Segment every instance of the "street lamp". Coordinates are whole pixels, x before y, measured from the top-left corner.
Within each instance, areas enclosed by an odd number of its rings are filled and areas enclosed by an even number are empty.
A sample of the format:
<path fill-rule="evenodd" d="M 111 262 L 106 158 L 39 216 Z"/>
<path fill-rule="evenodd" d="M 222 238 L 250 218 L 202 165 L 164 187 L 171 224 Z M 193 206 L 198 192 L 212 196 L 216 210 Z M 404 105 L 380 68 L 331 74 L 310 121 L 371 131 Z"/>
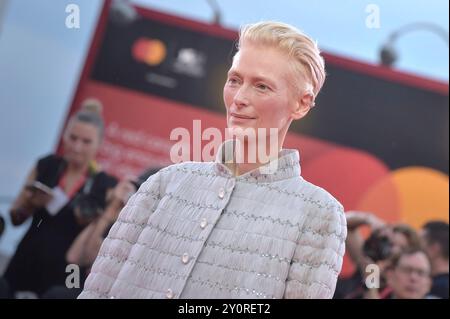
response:
<path fill-rule="evenodd" d="M 445 41 L 448 48 L 449 42 L 449 37 L 448 33 L 445 29 L 438 25 L 433 23 L 425 22 L 416 22 L 405 25 L 397 30 L 391 33 L 388 39 L 385 44 L 381 47 L 380 52 L 380 63 L 385 66 L 390 67 L 394 65 L 398 58 L 398 54 L 396 50 L 394 45 L 396 40 L 401 36 L 407 33 L 420 30 L 424 30 L 429 31 L 435 34 Z"/>
<path fill-rule="evenodd" d="M 110 9 L 109 16 L 112 21 L 118 25 L 124 26 L 129 24 L 133 22 L 138 18 L 138 14 L 136 10 L 129 0 L 113 0 Z"/>
<path fill-rule="evenodd" d="M 207 0 L 208 3 L 211 8 L 212 8 L 214 16 L 213 17 L 213 24 L 220 25 L 221 23 L 222 14 L 219 6 L 216 0 Z"/>

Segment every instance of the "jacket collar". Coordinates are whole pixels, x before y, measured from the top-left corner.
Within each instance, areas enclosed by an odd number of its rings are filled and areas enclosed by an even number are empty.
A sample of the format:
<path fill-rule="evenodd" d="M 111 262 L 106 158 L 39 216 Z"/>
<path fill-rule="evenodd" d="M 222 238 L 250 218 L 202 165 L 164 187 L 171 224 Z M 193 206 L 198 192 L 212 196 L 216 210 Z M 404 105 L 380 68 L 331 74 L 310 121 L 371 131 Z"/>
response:
<path fill-rule="evenodd" d="M 262 166 L 244 174 L 236 177 L 236 180 L 241 180 L 249 182 L 258 182 L 267 183 L 301 176 L 301 168 L 299 163 L 300 157 L 298 150 L 292 149 L 282 149 L 279 153 L 277 158 Z M 226 177 L 234 177 L 232 171 L 225 165 L 226 159 L 230 160 L 233 158 L 234 144 L 232 140 L 226 140 L 220 147 L 216 157 L 214 168 L 217 174 Z"/>

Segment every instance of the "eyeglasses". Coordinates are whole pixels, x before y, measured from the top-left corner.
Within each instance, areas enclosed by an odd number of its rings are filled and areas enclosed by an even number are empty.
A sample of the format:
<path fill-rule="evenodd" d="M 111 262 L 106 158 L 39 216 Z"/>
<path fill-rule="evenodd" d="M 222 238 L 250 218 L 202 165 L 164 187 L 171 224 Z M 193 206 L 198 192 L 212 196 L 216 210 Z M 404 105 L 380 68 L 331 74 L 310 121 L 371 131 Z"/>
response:
<path fill-rule="evenodd" d="M 413 267 L 400 265 L 395 268 L 400 271 L 402 273 L 407 275 L 411 275 L 414 273 L 416 273 L 419 277 L 424 278 L 426 278 L 430 276 L 430 272 L 422 269 L 418 269 Z"/>

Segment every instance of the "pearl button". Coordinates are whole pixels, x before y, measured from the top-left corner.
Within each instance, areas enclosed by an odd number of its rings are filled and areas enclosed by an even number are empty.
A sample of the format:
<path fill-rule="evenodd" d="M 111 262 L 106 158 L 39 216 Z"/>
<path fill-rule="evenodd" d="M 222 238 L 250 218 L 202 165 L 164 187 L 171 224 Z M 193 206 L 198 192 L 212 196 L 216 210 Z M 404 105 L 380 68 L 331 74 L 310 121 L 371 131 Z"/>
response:
<path fill-rule="evenodd" d="M 166 296 L 166 298 L 171 299 L 173 299 L 174 295 L 173 291 L 171 291 L 173 290 L 169 288 L 167 291 Z"/>
<path fill-rule="evenodd" d="M 218 197 L 221 199 L 223 199 L 225 195 L 225 190 L 224 188 L 220 188 L 219 190 Z"/>
<path fill-rule="evenodd" d="M 200 227 L 203 229 L 205 229 L 207 225 L 207 221 L 206 218 L 202 218 L 201 222 L 200 223 Z"/>
<path fill-rule="evenodd" d="M 189 262 L 189 255 L 186 253 L 185 252 L 182 256 L 182 261 L 185 265 L 186 264 Z"/>

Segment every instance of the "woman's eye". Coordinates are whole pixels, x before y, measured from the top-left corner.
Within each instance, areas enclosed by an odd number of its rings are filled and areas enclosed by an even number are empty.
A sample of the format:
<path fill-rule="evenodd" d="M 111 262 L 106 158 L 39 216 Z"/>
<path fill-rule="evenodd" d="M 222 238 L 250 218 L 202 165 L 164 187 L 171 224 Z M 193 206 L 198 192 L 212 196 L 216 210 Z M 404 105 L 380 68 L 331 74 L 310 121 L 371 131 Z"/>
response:
<path fill-rule="evenodd" d="M 259 84 L 255 86 L 259 89 L 259 90 L 264 91 L 268 90 L 269 88 L 267 85 L 263 84 Z"/>
<path fill-rule="evenodd" d="M 228 79 L 228 84 L 232 85 L 237 84 L 238 84 L 238 80 L 235 78 L 232 78 Z"/>

